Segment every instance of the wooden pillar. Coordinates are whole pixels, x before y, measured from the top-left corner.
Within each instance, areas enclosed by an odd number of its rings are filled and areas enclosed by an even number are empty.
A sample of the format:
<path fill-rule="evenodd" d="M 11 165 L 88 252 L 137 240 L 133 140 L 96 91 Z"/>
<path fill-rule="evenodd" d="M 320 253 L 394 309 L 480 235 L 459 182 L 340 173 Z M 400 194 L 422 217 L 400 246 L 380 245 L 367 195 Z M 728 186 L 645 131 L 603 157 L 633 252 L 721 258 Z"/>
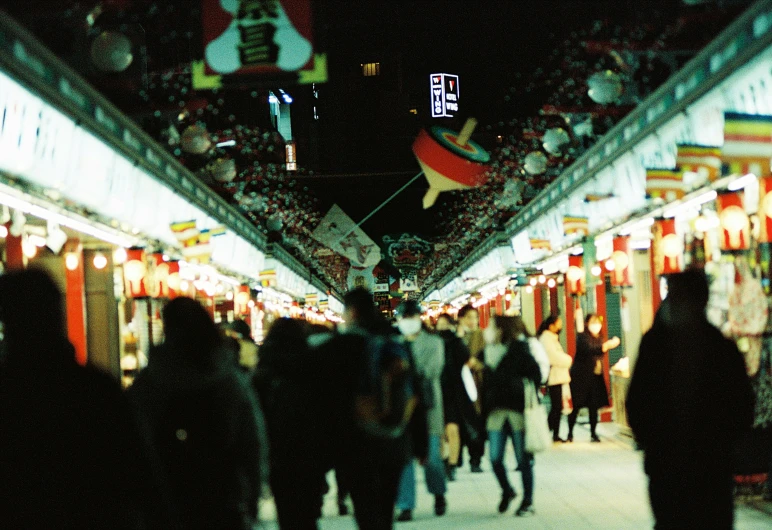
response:
<path fill-rule="evenodd" d="M 550 306 L 550 314 L 559 314 L 559 309 L 558 290 L 557 285 L 555 287 L 549 288 Z"/>
<path fill-rule="evenodd" d="M 504 315 L 505 313 L 505 304 L 504 297 L 500 294 L 496 295 L 495 304 L 496 313 L 500 315 Z"/>
<path fill-rule="evenodd" d="M 4 225 L 8 231 L 5 241 L 5 246 L 6 260 L 5 265 L 7 270 L 17 270 L 25 268 L 25 260 L 22 248 L 22 237 L 18 235 L 18 237 L 11 235 L 10 230 L 11 226 L 11 222 L 9 222 Z"/>
<path fill-rule="evenodd" d="M 650 276 L 652 291 L 652 306 L 653 312 L 651 313 L 655 316 L 661 302 L 659 278 L 656 271 L 656 265 L 654 259 L 653 243 L 652 246 L 648 251 L 650 262 Z"/>
<path fill-rule="evenodd" d="M 86 323 L 85 300 L 85 280 L 84 276 L 83 251 L 80 241 L 76 239 L 70 239 L 64 246 L 65 266 L 65 291 L 68 337 L 74 347 L 76 361 L 82 365 L 86 365 L 87 357 Z"/>
<path fill-rule="evenodd" d="M 538 286 L 533 288 L 534 305 L 535 321 L 535 328 L 538 329 L 541 324 L 543 320 L 543 293 L 542 289 Z"/>
<path fill-rule="evenodd" d="M 575 308 L 576 300 L 572 295 L 568 294 L 568 289 L 566 289 L 565 312 L 563 319 L 563 328 L 565 333 L 566 347 L 565 351 L 572 357 L 575 357 L 576 347 L 576 341 Z"/>

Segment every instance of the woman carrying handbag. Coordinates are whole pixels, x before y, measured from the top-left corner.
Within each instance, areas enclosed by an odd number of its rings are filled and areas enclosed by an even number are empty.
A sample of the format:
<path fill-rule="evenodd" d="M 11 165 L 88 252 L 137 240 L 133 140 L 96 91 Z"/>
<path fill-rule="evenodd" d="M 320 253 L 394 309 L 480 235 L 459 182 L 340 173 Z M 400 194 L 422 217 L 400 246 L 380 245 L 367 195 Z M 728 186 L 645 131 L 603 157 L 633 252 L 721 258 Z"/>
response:
<path fill-rule="evenodd" d="M 502 489 L 502 498 L 498 508 L 500 513 L 505 513 L 516 494 L 510 483 L 503 462 L 506 437 L 504 426 L 508 425 L 513 433 L 515 452 L 521 471 L 524 494 L 522 503 L 516 512 L 516 516 L 525 516 L 533 514 L 533 485 L 534 481 L 532 456 L 525 449 L 524 422 L 523 413 L 525 406 L 525 385 L 539 384 L 542 378 L 539 366 L 532 356 L 527 341 L 518 339 L 519 333 L 516 317 L 495 315 L 491 320 L 488 326 L 483 332 L 486 343 L 484 354 L 485 367 L 484 376 L 486 383 L 484 387 L 483 404 L 488 417 L 486 427 L 488 431 L 490 456 L 493 471 Z"/>

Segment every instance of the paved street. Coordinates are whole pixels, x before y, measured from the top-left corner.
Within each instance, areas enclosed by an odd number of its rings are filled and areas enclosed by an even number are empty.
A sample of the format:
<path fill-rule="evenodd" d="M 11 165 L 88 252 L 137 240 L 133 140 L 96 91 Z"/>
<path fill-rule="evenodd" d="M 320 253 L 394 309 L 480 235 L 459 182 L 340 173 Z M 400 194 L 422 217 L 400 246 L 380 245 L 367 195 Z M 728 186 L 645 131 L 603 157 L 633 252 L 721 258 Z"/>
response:
<path fill-rule="evenodd" d="M 599 429 L 603 442 L 599 444 L 589 443 L 589 433 L 586 427 L 577 426 L 574 443 L 557 445 L 551 451 L 536 456 L 535 477 L 536 484 L 535 501 L 536 514 L 528 518 L 516 518 L 513 514 L 521 498 L 515 500 L 507 514 L 501 515 L 495 511 L 500 498 L 500 491 L 488 463 L 484 464 L 485 474 L 470 474 L 467 467 L 459 471 L 456 482 L 450 483 L 448 495 L 449 511 L 443 518 L 433 516 L 433 498 L 427 493 L 419 470 L 418 505 L 412 522 L 394 524 L 397 530 L 445 529 L 450 528 L 488 530 L 507 528 L 553 530 L 632 530 L 653 528 L 646 495 L 646 478 L 642 471 L 641 454 L 630 449 L 613 424 L 601 424 Z M 759 502 L 756 508 L 739 505 L 736 517 L 736 530 L 772 529 L 772 505 Z M 326 496 L 324 510 L 325 516 L 320 525 L 321 530 L 351 529 L 355 527 L 352 517 L 339 517 L 333 491 Z M 265 529 L 275 529 L 272 503 L 268 500 L 262 508 Z M 507 456 L 507 469 L 515 470 L 514 456 L 510 446 Z M 511 472 L 511 480 L 522 493 L 518 474 Z"/>

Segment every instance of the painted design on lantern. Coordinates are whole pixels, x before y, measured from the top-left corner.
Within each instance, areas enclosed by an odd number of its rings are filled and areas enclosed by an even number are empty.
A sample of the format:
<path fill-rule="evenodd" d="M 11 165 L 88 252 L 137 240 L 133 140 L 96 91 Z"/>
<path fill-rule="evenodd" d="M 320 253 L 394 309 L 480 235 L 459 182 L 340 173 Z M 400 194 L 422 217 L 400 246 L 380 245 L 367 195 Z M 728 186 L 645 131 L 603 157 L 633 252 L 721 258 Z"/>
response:
<path fill-rule="evenodd" d="M 683 251 L 683 243 L 679 237 L 675 234 L 671 233 L 663 237 L 661 244 L 662 252 L 666 259 L 668 260 L 665 269 L 679 269 L 679 258 Z"/>
<path fill-rule="evenodd" d="M 723 209 L 720 215 L 721 225 L 727 233 L 730 249 L 735 249 L 747 247 L 747 237 L 745 233 L 749 228 L 749 220 L 744 210 L 740 206 L 732 205 Z"/>
<path fill-rule="evenodd" d="M 124 277 L 129 282 L 130 292 L 133 297 L 143 292 L 142 286 L 147 270 L 146 264 L 140 260 L 129 260 L 124 265 Z"/>

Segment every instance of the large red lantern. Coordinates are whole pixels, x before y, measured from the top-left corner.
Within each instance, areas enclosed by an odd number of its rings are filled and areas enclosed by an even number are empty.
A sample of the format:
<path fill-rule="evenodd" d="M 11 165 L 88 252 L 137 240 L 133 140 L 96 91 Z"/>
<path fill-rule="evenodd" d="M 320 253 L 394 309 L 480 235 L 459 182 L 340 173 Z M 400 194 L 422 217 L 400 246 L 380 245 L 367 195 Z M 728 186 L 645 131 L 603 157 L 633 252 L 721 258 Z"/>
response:
<path fill-rule="evenodd" d="M 242 283 L 239 287 L 234 298 L 234 314 L 240 316 L 245 315 L 249 313 L 250 289 L 248 285 Z"/>
<path fill-rule="evenodd" d="M 772 242 L 772 176 L 759 178 L 759 201 L 758 214 L 760 222 L 759 243 L 767 243 Z"/>
<path fill-rule="evenodd" d="M 172 299 L 179 296 L 180 284 L 180 279 L 179 275 L 180 267 L 178 261 L 165 261 L 162 253 L 154 253 L 150 255 L 148 276 L 147 281 L 149 294 L 154 298 L 163 298 Z"/>
<path fill-rule="evenodd" d="M 146 261 L 144 248 L 133 247 L 126 250 L 127 257 L 123 267 L 125 290 L 126 296 L 132 298 L 144 298 L 149 296 L 147 285 L 147 279 L 148 269 Z"/>
<path fill-rule="evenodd" d="M 723 251 L 734 251 L 747 250 L 750 246 L 750 222 L 743 206 L 743 199 L 742 192 L 737 192 L 723 193 L 719 194 L 717 198 L 718 212 L 721 229 L 720 249 Z"/>
<path fill-rule="evenodd" d="M 578 255 L 571 255 L 569 258 L 569 266 L 565 278 L 566 287 L 568 294 L 577 296 L 585 293 L 586 289 L 586 276 L 582 261 L 582 256 Z"/>
<path fill-rule="evenodd" d="M 655 220 L 654 229 L 654 236 L 653 247 L 655 271 L 657 275 L 663 275 L 681 272 L 683 267 L 683 255 L 684 247 L 683 242 L 676 232 L 674 218 L 660 219 Z"/>
<path fill-rule="evenodd" d="M 611 257 L 614 266 L 611 276 L 611 281 L 612 285 L 620 287 L 628 287 L 632 286 L 633 269 L 633 257 L 630 246 L 630 236 L 618 236 L 613 239 L 613 251 Z"/>

